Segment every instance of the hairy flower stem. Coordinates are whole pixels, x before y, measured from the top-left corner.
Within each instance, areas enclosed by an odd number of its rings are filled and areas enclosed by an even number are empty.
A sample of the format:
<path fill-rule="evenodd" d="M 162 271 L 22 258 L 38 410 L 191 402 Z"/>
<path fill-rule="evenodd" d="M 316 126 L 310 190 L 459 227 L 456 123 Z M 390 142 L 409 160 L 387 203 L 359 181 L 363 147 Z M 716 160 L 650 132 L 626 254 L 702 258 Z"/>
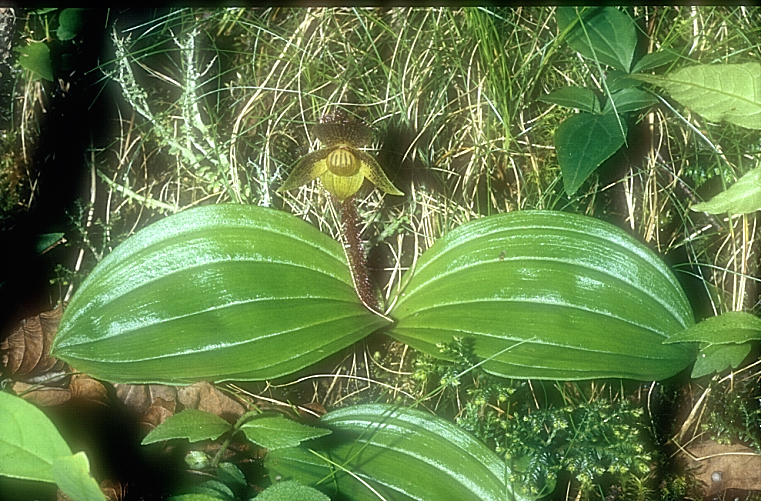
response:
<path fill-rule="evenodd" d="M 358 226 L 358 213 L 353 195 L 341 201 L 333 196 L 333 202 L 338 206 L 341 221 L 343 246 L 345 251 L 355 289 L 362 303 L 369 309 L 377 313 L 382 312 L 379 298 L 375 291 L 375 287 L 368 274 L 367 264 Z"/>

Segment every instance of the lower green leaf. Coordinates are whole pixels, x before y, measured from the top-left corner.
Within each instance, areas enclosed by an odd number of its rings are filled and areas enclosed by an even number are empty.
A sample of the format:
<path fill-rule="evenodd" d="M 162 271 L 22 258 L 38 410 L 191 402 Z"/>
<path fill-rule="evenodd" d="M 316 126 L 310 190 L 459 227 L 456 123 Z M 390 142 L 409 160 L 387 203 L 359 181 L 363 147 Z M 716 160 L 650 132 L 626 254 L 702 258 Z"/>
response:
<path fill-rule="evenodd" d="M 504 462 L 484 445 L 455 425 L 435 416 L 420 411 L 377 404 L 349 407 L 332 412 L 322 417 L 322 423 L 334 433 L 328 438 L 309 443 L 312 447 L 287 448 L 269 452 L 265 464 L 273 479 L 294 479 L 303 484 L 314 486 L 331 496 L 354 501 L 376 501 L 383 499 L 398 501 L 435 501 L 448 500 L 517 501 L 522 500 L 505 481 L 510 473 Z"/>
<path fill-rule="evenodd" d="M 74 501 L 106 501 L 106 498 L 100 489 L 97 483 L 90 473 L 90 467 L 88 459 L 84 452 L 80 452 L 76 454 L 59 458 L 54 461 L 52 467 L 52 473 L 56 483 L 61 491 Z"/>
<path fill-rule="evenodd" d="M 330 498 L 319 491 L 310 487 L 302 485 L 294 481 L 286 481 L 277 483 L 266 489 L 256 497 L 257 501 L 330 501 Z"/>
<path fill-rule="evenodd" d="M 659 257 L 622 230 L 594 218 L 551 211 L 520 211 L 477 219 L 445 235 L 422 255 L 390 314 L 397 320 L 389 335 L 433 356 L 441 356 L 439 346 L 456 338 L 472 338 L 475 354 L 485 360 L 483 367 L 489 372 L 503 377 L 572 380 L 611 377 L 651 380 L 667 378 L 681 371 L 694 360 L 695 344 L 663 345 L 662 341 L 694 324 L 691 307 L 677 280 Z"/>
<path fill-rule="evenodd" d="M 72 452 L 53 424 L 41 410 L 23 399 L 0 391 L 0 414 L 2 421 L 0 428 L 0 475 L 23 479 L 50 482 L 56 482 L 51 468 L 55 460 L 60 457 L 71 456 Z"/>
<path fill-rule="evenodd" d="M 191 442 L 206 440 L 214 440 L 232 429 L 232 425 L 214 414 L 194 409 L 187 409 L 179 413 L 171 416 L 148 433 L 141 443 L 145 445 L 171 439 L 186 439 Z"/>
<path fill-rule="evenodd" d="M 735 344 L 761 340 L 761 319 L 749 313 L 740 311 L 729 311 L 707 319 L 687 329 L 668 338 L 664 343 L 668 344 L 689 342 L 696 343 L 721 344 Z"/>
<path fill-rule="evenodd" d="M 745 358 L 750 352 L 752 346 L 748 343 L 743 344 L 733 344 L 711 345 L 703 347 L 698 356 L 690 376 L 694 379 L 717 372 L 722 372 L 730 368 L 735 368 L 739 366 Z"/>
<path fill-rule="evenodd" d="M 265 415 L 256 417 L 244 423 L 240 429 L 251 442 L 271 450 L 299 445 L 303 441 L 313 439 L 330 434 L 330 430 L 315 428 L 285 419 L 281 413 L 277 415 Z"/>

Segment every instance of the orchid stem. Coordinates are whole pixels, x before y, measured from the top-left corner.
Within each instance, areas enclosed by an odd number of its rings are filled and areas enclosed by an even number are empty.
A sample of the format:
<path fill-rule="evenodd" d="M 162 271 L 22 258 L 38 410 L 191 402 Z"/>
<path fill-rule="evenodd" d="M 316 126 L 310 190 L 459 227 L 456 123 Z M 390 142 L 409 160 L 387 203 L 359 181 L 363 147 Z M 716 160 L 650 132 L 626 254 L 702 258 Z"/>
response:
<path fill-rule="evenodd" d="M 374 284 L 370 278 L 368 271 L 366 259 L 358 225 L 358 214 L 354 195 L 341 201 L 333 197 L 335 203 L 338 207 L 341 221 L 343 246 L 349 266 L 355 289 L 361 302 L 369 309 L 377 313 L 382 311 L 379 299 L 376 293 Z"/>

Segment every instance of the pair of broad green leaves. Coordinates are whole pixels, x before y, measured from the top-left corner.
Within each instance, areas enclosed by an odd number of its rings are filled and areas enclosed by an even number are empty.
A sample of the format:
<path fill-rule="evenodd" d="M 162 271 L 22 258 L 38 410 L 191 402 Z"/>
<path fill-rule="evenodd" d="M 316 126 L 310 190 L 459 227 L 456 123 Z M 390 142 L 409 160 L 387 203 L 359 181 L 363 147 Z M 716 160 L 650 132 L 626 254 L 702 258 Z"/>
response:
<path fill-rule="evenodd" d="M 438 344 L 469 336 L 485 370 L 503 377 L 571 380 L 610 377 L 650 380 L 671 377 L 691 364 L 702 346 L 693 374 L 699 375 L 739 364 L 749 351 L 748 341 L 759 335 L 761 320 L 744 313 L 725 314 L 696 325 L 687 298 L 673 274 L 657 255 L 618 228 L 594 218 L 551 211 L 522 211 L 479 218 L 447 234 L 426 251 L 407 273 L 386 317 L 369 311 L 358 300 L 341 246 L 311 225 L 282 211 L 243 205 L 213 205 L 184 211 L 151 225 L 124 242 L 95 268 L 68 304 L 52 352 L 83 372 L 114 382 L 182 384 L 200 380 L 259 380 L 285 376 L 308 366 L 378 330 L 429 354 L 439 355 Z M 441 418 L 410 409 L 374 405 L 350 407 L 329 413 L 320 420 L 323 430 L 305 443 L 270 448 L 265 465 L 273 479 L 290 479 L 351 501 L 471 499 L 524 501 L 532 498 L 510 482 L 510 466 L 476 439 Z"/>
<path fill-rule="evenodd" d="M 341 245 L 302 220 L 277 210 L 241 205 L 213 205 L 185 211 L 151 225 L 127 240 L 95 268 L 69 303 L 53 346 L 53 354 L 92 376 L 114 382 L 186 384 L 196 381 L 265 380 L 295 373 L 379 330 L 426 353 L 440 355 L 438 344 L 451 342 L 454 337 L 471 338 L 486 371 L 502 377 L 573 380 L 608 377 L 654 380 L 671 377 L 695 361 L 699 341 L 708 349 L 733 348 L 735 355 L 728 364 L 717 363 L 705 349 L 698 358 L 697 375 L 739 364 L 738 344 L 747 352 L 747 341 L 758 336 L 760 319 L 739 312 L 731 325 L 713 324 L 697 330 L 688 300 L 673 274 L 657 255 L 618 228 L 593 218 L 552 211 L 522 211 L 480 218 L 450 232 L 428 249 L 407 273 L 386 317 L 367 310 L 357 298 Z"/>

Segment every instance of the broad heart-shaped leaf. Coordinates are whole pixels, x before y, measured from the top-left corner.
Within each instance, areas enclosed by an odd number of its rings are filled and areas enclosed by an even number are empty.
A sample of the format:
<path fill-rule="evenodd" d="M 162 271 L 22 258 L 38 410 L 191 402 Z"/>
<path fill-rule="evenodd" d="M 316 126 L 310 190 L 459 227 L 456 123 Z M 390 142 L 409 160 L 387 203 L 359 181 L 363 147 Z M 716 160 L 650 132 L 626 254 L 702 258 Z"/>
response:
<path fill-rule="evenodd" d="M 260 207 L 230 204 L 208 206 L 184 211 L 147 227 L 121 244 L 94 269 L 70 301 L 53 344 L 53 354 L 83 372 L 111 382 L 184 384 L 197 381 L 262 380 L 290 374 L 348 346 L 389 322 L 368 310 L 358 300 L 341 245 L 306 222 L 286 213 Z"/>
<path fill-rule="evenodd" d="M 579 22 L 569 32 L 566 39 L 569 46 L 585 57 L 591 59 L 596 59 L 602 64 L 614 67 L 626 72 L 630 70 L 637 41 L 637 35 L 633 20 L 628 15 L 613 7 L 603 7 L 582 13 L 583 29 Z M 558 28 L 561 33 L 578 18 L 577 7 L 559 7 L 556 12 Z"/>
<path fill-rule="evenodd" d="M 268 454 L 265 464 L 272 478 L 291 479 L 318 488 L 334 499 L 358 501 L 375 501 L 382 499 L 401 501 L 477 500 L 484 501 L 518 501 L 522 500 L 504 480 L 510 475 L 504 462 L 483 444 L 452 423 L 420 411 L 379 404 L 346 407 L 327 414 L 320 419 L 334 433 L 330 436 L 295 448 L 279 449 Z"/>
<path fill-rule="evenodd" d="M 739 366 L 751 350 L 751 346 L 748 342 L 744 344 L 731 344 L 713 345 L 702 347 L 694 366 L 690 377 L 694 379 L 717 372 L 722 372 L 730 367 L 735 368 Z"/>
<path fill-rule="evenodd" d="M 258 416 L 246 422 L 241 426 L 241 430 L 249 440 L 265 448 L 272 450 L 288 447 L 295 447 L 303 441 L 316 438 L 330 434 L 329 430 L 310 427 L 284 418 L 283 414 Z"/>
<path fill-rule="evenodd" d="M 707 319 L 679 333 L 673 335 L 663 342 L 668 344 L 688 342 L 699 342 L 713 345 L 722 344 L 735 344 L 761 340 L 761 319 L 749 313 L 740 311 L 730 311 Z"/>
<path fill-rule="evenodd" d="M 752 212 L 761 209 L 761 166 L 750 171 L 744 175 L 735 183 L 725 191 L 720 193 L 709 201 L 692 205 L 691 210 L 698 212 L 706 212 L 712 214 L 721 214 L 727 212 L 734 214 L 743 214 Z"/>
<path fill-rule="evenodd" d="M 754 62 L 741 64 L 722 64 L 690 66 L 662 76 L 641 74 L 631 75 L 632 77 L 664 88 L 674 100 L 710 121 L 718 122 L 723 120 L 746 128 L 761 129 L 761 63 Z"/>
<path fill-rule="evenodd" d="M 29 45 L 17 49 L 19 55 L 18 62 L 22 68 L 30 71 L 33 75 L 35 79 L 41 78 L 49 81 L 53 80 L 52 64 L 50 58 L 50 51 L 48 45 L 42 42 L 30 42 Z"/>
<path fill-rule="evenodd" d="M 475 354 L 486 360 L 483 366 L 488 372 L 504 377 L 573 380 L 612 377 L 654 381 L 677 374 L 695 359 L 695 345 L 663 345 L 662 340 L 694 324 L 691 307 L 677 280 L 658 256 L 620 229 L 594 218 L 552 211 L 521 211 L 485 217 L 468 223 L 448 233 L 422 255 L 391 314 L 397 321 L 389 335 L 427 353 L 440 356 L 437 343 L 451 343 L 454 337 L 473 338 Z"/>
<path fill-rule="evenodd" d="M 539 101 L 556 104 L 562 106 L 574 108 L 591 113 L 600 113 L 600 103 L 598 98 L 594 91 L 585 87 L 569 86 L 554 91 L 538 98 Z"/>
<path fill-rule="evenodd" d="M 560 166 L 562 171 L 565 191 L 569 196 L 573 195 L 592 172 L 619 149 L 625 143 L 625 135 L 628 130 L 625 121 L 616 114 L 594 115 L 586 113 L 578 113 L 565 120 L 557 129 L 554 140 Z"/>
<path fill-rule="evenodd" d="M 59 26 L 57 33 L 59 40 L 70 40 L 75 38 L 82 30 L 85 24 L 85 17 L 89 14 L 85 9 L 79 8 L 65 8 L 59 15 Z"/>
<path fill-rule="evenodd" d="M 71 456 L 72 452 L 53 424 L 41 410 L 21 398 L 0 391 L 0 414 L 2 421 L 0 428 L 0 475 L 23 479 L 51 482 L 56 482 L 51 469 L 55 460 L 64 456 Z"/>
<path fill-rule="evenodd" d="M 98 484 L 90 473 L 90 467 L 88 459 L 84 452 L 80 452 L 76 454 L 62 457 L 55 460 L 52 465 L 52 473 L 56 483 L 61 491 L 62 491 L 71 499 L 77 501 L 107 501 Z"/>
<path fill-rule="evenodd" d="M 186 439 L 191 442 L 216 439 L 226 432 L 232 430 L 232 425 L 223 419 L 211 413 L 194 409 L 187 409 L 179 413 L 171 416 L 148 433 L 141 443 L 145 445 L 171 439 Z"/>

